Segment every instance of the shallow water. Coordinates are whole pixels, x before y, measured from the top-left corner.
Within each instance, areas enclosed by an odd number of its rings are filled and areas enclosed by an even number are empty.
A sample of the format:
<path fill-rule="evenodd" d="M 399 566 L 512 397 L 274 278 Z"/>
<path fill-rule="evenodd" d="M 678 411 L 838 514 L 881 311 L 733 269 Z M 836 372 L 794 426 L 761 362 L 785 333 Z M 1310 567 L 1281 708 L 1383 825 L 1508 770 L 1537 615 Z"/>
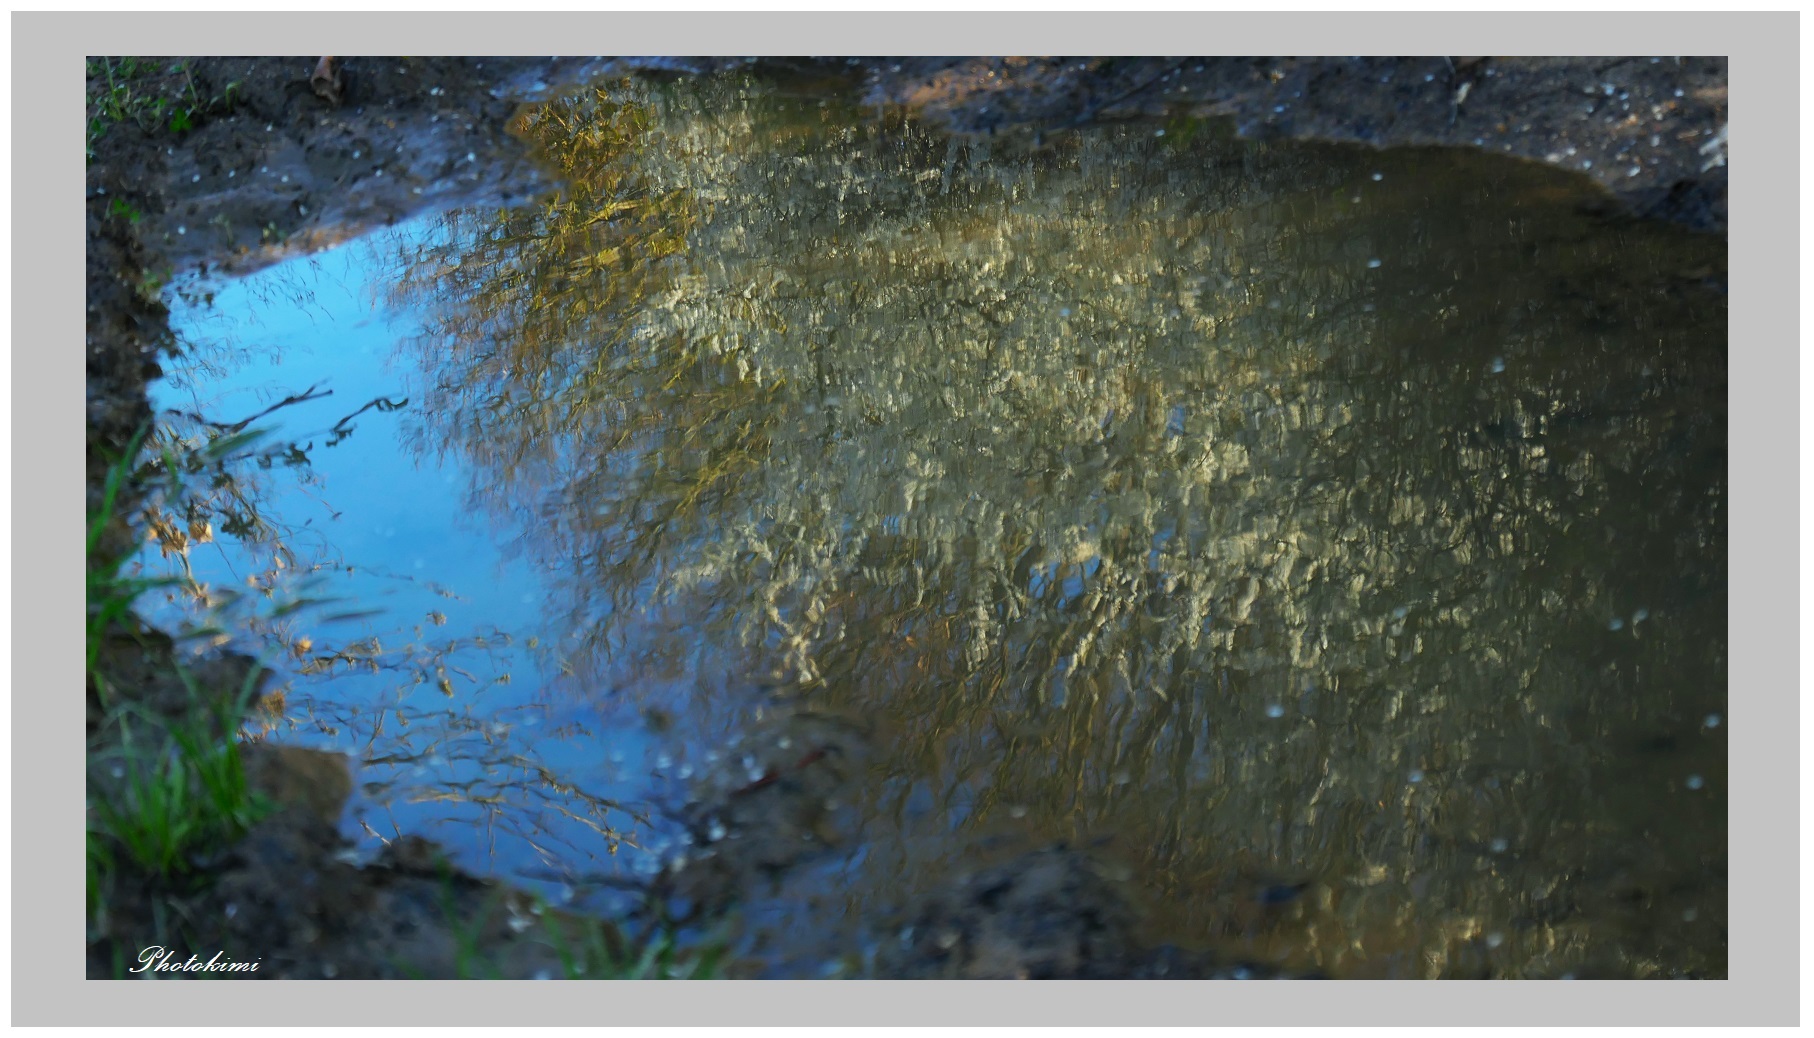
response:
<path fill-rule="evenodd" d="M 343 749 L 367 762 L 349 826 L 368 851 L 400 830 L 443 841 L 461 862 L 608 911 L 610 876 L 648 875 L 681 855 L 777 865 L 726 874 L 741 892 L 732 938 L 772 976 L 873 969 L 921 898 L 980 866 L 1062 840 L 1105 862 L 1141 913 L 1142 937 L 1339 977 L 1725 975 L 1725 305 L 1699 282 L 1724 266 L 1724 243 L 1585 215 L 1592 187 L 1553 170 L 1476 155 L 1237 142 L 1215 123 L 1113 126 L 1045 141 L 949 141 L 884 115 L 754 84 L 616 85 L 524 121 L 570 187 L 538 208 L 442 215 L 226 286 L 185 286 L 175 321 L 192 348 L 153 402 L 229 424 L 313 386 L 334 394 L 270 412 L 269 465 L 243 464 L 164 534 L 212 589 L 274 587 L 226 606 L 279 666 L 285 702 L 267 737 Z M 735 798 L 779 776 L 802 802 L 751 814 Z M 298 593 L 331 600 L 283 612 Z"/>

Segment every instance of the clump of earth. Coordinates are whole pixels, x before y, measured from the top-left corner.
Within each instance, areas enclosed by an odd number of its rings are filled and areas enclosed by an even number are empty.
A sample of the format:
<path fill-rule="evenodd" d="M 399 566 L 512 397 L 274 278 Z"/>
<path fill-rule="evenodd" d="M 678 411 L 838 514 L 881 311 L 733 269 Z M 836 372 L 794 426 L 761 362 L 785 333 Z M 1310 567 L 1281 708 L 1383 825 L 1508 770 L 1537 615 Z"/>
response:
<path fill-rule="evenodd" d="M 91 515 L 100 507 L 109 465 L 151 417 L 145 390 L 173 342 L 157 288 L 181 272 L 245 273 L 435 208 L 528 201 L 550 185 L 512 125 L 528 105 L 600 76 L 752 74 L 855 86 L 871 104 L 899 106 L 952 133 L 1058 135 L 1091 122 L 1222 115 L 1247 136 L 1312 138 L 1377 145 L 1470 147 L 1565 168 L 1600 183 L 1609 219 L 1664 219 L 1717 235 L 1725 229 L 1725 58 L 1040 58 L 650 61 L 498 58 L 345 58 L 323 84 L 316 59 L 200 58 L 185 65 L 200 96 L 233 98 L 180 133 L 121 121 L 99 137 L 87 173 L 87 488 Z M 89 976 L 117 976 L 154 919 L 173 920 L 191 944 L 262 962 L 256 977 L 585 976 L 627 947 L 618 925 L 562 914 L 523 892 L 459 872 L 425 839 L 401 837 L 372 862 L 352 858 L 336 828 L 353 780 L 346 758 L 283 746 L 246 746 L 248 781 L 277 807 L 232 846 L 173 881 L 126 874 L 89 930 Z M 1277 971 L 1143 940 L 1136 879 L 1096 849 L 1054 846 L 1028 849 L 951 874 L 935 892 L 901 910 L 896 940 L 877 957 L 876 971 L 896 978 L 1275 976 Z M 738 889 L 848 839 L 830 796 L 865 751 L 861 726 L 810 718 L 774 727 L 749 747 L 759 774 L 706 774 L 682 814 L 695 850 L 662 874 L 663 891 L 704 910 L 736 904 Z M 104 638 L 104 661 L 123 693 L 153 711 L 177 709 L 182 700 L 169 637 L 130 620 Z M 204 695 L 225 699 L 247 684 L 250 661 L 223 655 L 195 671 Z M 107 731 L 90 689 L 91 786 L 106 786 Z M 122 519 L 108 529 L 100 554 L 113 558 L 130 551 L 136 536 Z"/>

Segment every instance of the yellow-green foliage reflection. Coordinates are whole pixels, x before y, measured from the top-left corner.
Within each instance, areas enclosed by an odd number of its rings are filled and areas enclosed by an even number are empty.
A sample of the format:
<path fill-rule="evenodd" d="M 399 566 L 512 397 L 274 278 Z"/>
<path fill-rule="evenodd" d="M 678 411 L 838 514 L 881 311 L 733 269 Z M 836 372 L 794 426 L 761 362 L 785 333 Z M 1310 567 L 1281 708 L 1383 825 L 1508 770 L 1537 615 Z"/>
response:
<path fill-rule="evenodd" d="M 1560 973 L 1600 953 L 1637 972 L 1723 971 L 1723 806 L 1670 785 L 1687 764 L 1634 750 L 1666 732 L 1723 779 L 1723 753 L 1695 741 L 1699 716 L 1724 702 L 1724 311 L 1686 293 L 1679 271 L 1724 258 L 1718 246 L 1647 231 L 1611 232 L 1572 213 L 1583 192 L 1553 172 L 1455 156 L 1264 146 L 1137 127 L 1090 131 L 1045 148 L 936 138 L 885 116 L 721 83 L 621 87 L 544 109 L 525 126 L 569 183 L 543 210 L 450 217 L 440 242 L 413 255 L 397 301 L 434 307 L 437 323 L 413 347 L 434 378 L 422 448 L 461 453 L 483 473 L 477 496 L 563 576 L 572 597 L 572 667 L 602 674 L 605 657 L 669 651 L 616 639 L 622 616 L 660 604 L 693 641 L 751 652 L 804 695 L 873 719 L 888 735 L 865 801 L 875 848 L 851 904 L 886 903 L 917 875 L 906 791 L 927 783 L 959 828 L 1024 827 L 1044 837 L 1116 831 L 1180 935 L 1278 947 L 1345 974 Z M 1241 883 L 1304 875 L 1317 885 L 1285 922 L 1242 915 Z M 1636 889 L 1700 921 L 1669 926 L 1617 899 Z"/>

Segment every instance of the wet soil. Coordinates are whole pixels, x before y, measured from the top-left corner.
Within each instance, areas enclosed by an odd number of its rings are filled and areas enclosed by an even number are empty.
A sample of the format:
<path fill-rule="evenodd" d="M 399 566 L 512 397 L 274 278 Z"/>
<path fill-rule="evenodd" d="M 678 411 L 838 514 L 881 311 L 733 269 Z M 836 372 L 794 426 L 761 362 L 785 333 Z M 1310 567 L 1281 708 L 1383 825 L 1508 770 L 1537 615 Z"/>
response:
<path fill-rule="evenodd" d="M 511 123 L 526 104 L 594 76 L 630 73 L 632 66 L 593 59 L 344 58 L 328 90 L 311 86 L 316 59 L 204 58 L 186 63 L 199 94 L 234 98 L 181 133 L 121 121 L 96 140 L 87 176 L 87 480 L 90 515 L 100 505 L 107 466 L 151 419 L 145 388 L 174 344 L 159 291 L 175 275 L 195 270 L 240 274 L 430 209 L 527 201 L 547 187 Z M 1664 219 L 1717 235 L 1725 231 L 1726 60 L 1721 58 L 1492 58 L 1392 59 L 895 59 L 642 62 L 644 74 L 685 75 L 732 71 L 856 82 L 871 105 L 900 105 L 955 133 L 1053 136 L 1095 121 L 1225 115 L 1247 136 L 1475 148 L 1575 170 L 1605 187 L 1605 212 L 1619 218 Z M 574 947 L 622 950 L 614 927 L 560 915 L 520 892 L 457 872 L 426 841 L 406 836 L 365 864 L 351 857 L 335 826 L 353 782 L 344 757 L 252 744 L 245 749 L 248 781 L 276 806 L 241 841 L 178 881 L 122 875 L 102 918 L 90 918 L 89 976 L 120 976 L 154 929 L 262 966 L 252 977 L 567 976 Z M 1137 897 L 1112 859 L 1089 848 L 1029 848 L 950 878 L 937 893 L 902 911 L 899 944 L 879 954 L 876 971 L 898 977 L 1238 977 L 1270 975 L 1262 968 L 1145 942 Z M 707 779 L 686 819 L 704 853 L 661 881 L 696 905 L 726 905 L 750 875 L 777 873 L 840 839 L 838 820 L 815 807 L 862 751 L 865 732 L 817 719 L 775 735 L 760 778 Z M 103 663 L 126 693 L 154 709 L 177 709 L 183 697 L 169 638 L 137 628 L 109 635 Z M 223 697 L 246 684 L 249 661 L 224 655 L 196 670 L 197 685 Z M 102 555 L 123 554 L 136 536 L 122 519 L 112 525 Z M 1283 886 L 1257 895 L 1258 912 L 1291 901 Z M 101 716 L 90 689 L 91 737 Z"/>

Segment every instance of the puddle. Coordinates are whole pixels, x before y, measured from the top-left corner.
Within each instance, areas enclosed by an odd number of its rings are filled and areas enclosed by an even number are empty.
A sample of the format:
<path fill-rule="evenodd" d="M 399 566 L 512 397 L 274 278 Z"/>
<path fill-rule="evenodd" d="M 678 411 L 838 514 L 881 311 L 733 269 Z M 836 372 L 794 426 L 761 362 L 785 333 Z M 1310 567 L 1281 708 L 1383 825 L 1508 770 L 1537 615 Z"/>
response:
<path fill-rule="evenodd" d="M 278 669 L 284 698 L 264 737 L 354 754 L 365 784 L 346 822 L 365 854 L 402 832 L 440 841 L 460 864 L 608 912 L 618 889 L 661 873 L 677 900 L 731 904 L 734 943 L 761 975 L 1037 975 L 1103 947 L 1176 945 L 1232 962 L 1339 977 L 1725 975 L 1725 727 L 1725 529 L 1725 308 L 1700 283 L 1725 264 L 1723 242 L 1590 217 L 1595 188 L 1553 170 L 1474 154 L 1242 142 L 1211 121 L 1103 127 L 1045 142 L 945 139 L 877 112 L 767 87 L 707 80 L 618 86 L 544 108 L 523 127 L 571 186 L 537 208 L 440 214 L 231 284 L 184 286 L 172 322 L 192 349 L 153 397 L 174 432 L 196 439 L 250 417 L 270 434 L 217 475 L 194 473 L 195 507 L 165 524 L 147 565 L 185 563 Z"/>

